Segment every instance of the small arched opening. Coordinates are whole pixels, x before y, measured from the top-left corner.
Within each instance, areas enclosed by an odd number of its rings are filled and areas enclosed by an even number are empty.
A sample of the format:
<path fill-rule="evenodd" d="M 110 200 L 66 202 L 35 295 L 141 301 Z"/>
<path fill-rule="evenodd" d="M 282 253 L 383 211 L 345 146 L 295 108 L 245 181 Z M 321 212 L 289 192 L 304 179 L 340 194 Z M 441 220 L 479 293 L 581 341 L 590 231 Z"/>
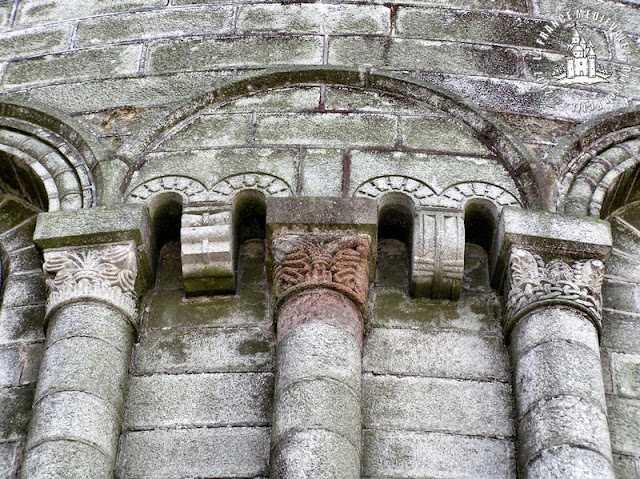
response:
<path fill-rule="evenodd" d="M 378 212 L 378 241 L 376 279 L 376 286 L 408 290 L 409 280 L 409 258 L 413 241 L 414 203 L 410 197 L 401 193 L 389 193 L 380 200 Z"/>
<path fill-rule="evenodd" d="M 266 224 L 266 200 L 264 194 L 255 190 L 246 190 L 235 195 L 233 203 L 233 227 L 234 269 L 236 273 L 236 282 L 237 292 L 242 292 L 243 288 L 253 286 L 266 285 L 265 252 Z"/>
<path fill-rule="evenodd" d="M 180 239 L 181 221 L 183 205 L 181 196 L 176 193 L 166 193 L 154 197 L 149 204 L 152 228 L 153 254 L 152 263 L 155 267 L 156 273 L 156 286 L 163 288 L 182 288 L 181 246 Z"/>
<path fill-rule="evenodd" d="M 497 223 L 497 210 L 494 204 L 485 200 L 473 200 L 466 204 L 464 217 L 465 229 L 465 245 L 463 289 L 470 291 L 485 291 L 490 288 L 489 267 L 489 260 L 492 253 Z"/>

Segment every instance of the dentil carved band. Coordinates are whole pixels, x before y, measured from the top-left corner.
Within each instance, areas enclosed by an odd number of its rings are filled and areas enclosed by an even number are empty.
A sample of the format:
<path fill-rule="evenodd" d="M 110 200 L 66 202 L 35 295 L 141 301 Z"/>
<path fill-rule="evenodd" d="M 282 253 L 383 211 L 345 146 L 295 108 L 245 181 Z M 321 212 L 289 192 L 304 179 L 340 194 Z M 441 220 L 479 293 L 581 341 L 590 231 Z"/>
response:
<path fill-rule="evenodd" d="M 554 259 L 546 262 L 538 255 L 521 248 L 513 247 L 510 252 L 508 268 L 508 292 L 506 296 L 506 314 L 505 331 L 509 331 L 522 316 L 539 307 L 554 305 L 563 305 L 578 309 L 586 314 L 599 330 L 601 326 L 601 287 L 604 275 L 604 263 L 597 259 L 592 259 L 570 262 Z"/>
<path fill-rule="evenodd" d="M 137 271 L 136 248 L 133 242 L 106 245 L 97 245 L 47 250 L 44 254 L 44 261 L 43 269 L 47 277 L 46 281 L 49 292 L 46 308 L 47 316 L 60 307 L 73 302 L 84 301 L 96 301 L 104 303 L 126 315 L 131 322 L 136 319 L 136 306 L 135 283 Z"/>

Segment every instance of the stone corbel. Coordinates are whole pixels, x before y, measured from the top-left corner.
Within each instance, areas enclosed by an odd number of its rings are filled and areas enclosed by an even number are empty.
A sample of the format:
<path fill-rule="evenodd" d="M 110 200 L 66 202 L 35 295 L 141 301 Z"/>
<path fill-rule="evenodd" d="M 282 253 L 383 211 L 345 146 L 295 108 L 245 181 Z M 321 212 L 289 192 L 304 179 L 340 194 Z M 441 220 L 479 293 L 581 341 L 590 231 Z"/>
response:
<path fill-rule="evenodd" d="M 422 209 L 415 212 L 411 261 L 411 294 L 416 297 L 426 297 L 434 299 L 458 299 L 460 295 L 464 266 L 465 233 L 463 212 L 443 209 Z"/>
<path fill-rule="evenodd" d="M 181 247 L 182 269 L 186 293 L 195 295 L 208 293 L 226 294 L 235 292 L 234 250 L 232 214 L 230 206 L 185 207 L 182 215 L 181 226 Z"/>

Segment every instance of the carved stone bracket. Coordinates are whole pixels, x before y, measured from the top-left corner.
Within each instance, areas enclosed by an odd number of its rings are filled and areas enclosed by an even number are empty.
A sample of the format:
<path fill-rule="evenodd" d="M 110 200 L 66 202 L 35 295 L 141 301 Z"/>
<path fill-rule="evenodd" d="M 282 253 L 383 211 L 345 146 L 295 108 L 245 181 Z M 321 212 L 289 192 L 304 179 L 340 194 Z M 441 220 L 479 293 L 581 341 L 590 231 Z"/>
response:
<path fill-rule="evenodd" d="M 590 259 L 572 262 L 568 262 L 558 259 L 552 259 L 546 262 L 538 255 L 522 248 L 512 247 L 508 258 L 505 331 L 510 331 L 518 319 L 534 309 L 551 305 L 566 305 L 584 312 L 600 331 L 601 325 L 601 287 L 604 276 L 604 263 L 598 259 Z"/>
<path fill-rule="evenodd" d="M 221 293 L 232 293 L 235 289 L 234 261 L 233 254 L 232 215 L 230 207 L 224 207 L 185 208 L 181 221 L 181 248 L 182 268 L 186 294 Z"/>
<path fill-rule="evenodd" d="M 272 243 L 272 252 L 275 262 L 273 273 L 273 289 L 277 306 L 295 292 L 315 288 L 325 288 L 339 291 L 351 299 L 364 314 L 366 309 L 369 285 L 369 260 L 371 240 L 369 236 L 364 234 L 348 234 L 318 233 L 316 234 L 285 234 L 274 236 Z"/>
<path fill-rule="evenodd" d="M 98 301 L 122 312 L 134 325 L 137 314 L 135 286 L 138 267 L 135 242 L 129 241 L 123 243 L 94 245 L 45 250 L 43 270 L 47 276 L 46 282 L 49 293 L 46 308 L 47 316 L 59 308 L 73 302 L 86 301 Z"/>
<path fill-rule="evenodd" d="M 424 210 L 416 212 L 414 227 L 413 244 L 411 262 L 411 293 L 417 297 L 427 297 L 437 299 L 459 299 L 464 269 L 464 256 L 465 242 L 464 219 L 463 212 L 458 212 L 447 210 Z"/>

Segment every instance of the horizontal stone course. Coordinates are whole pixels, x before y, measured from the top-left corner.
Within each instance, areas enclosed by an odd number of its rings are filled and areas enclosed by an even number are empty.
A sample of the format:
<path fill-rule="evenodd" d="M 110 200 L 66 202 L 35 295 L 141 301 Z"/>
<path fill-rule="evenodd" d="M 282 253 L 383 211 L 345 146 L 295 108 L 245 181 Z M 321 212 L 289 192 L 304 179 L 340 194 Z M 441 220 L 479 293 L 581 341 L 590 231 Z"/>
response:
<path fill-rule="evenodd" d="M 288 65 L 307 64 L 320 64 L 322 60 L 323 43 L 321 38 L 313 36 L 248 36 L 211 39 L 195 39 L 158 43 L 149 46 L 146 57 L 145 68 L 146 72 L 165 72 L 189 70 L 202 70 L 220 68 Z"/>
<path fill-rule="evenodd" d="M 466 10 L 462 11 L 447 9 L 436 9 L 421 7 L 399 7 L 397 12 L 395 33 L 399 36 L 418 37 L 427 39 L 461 41 L 475 43 L 485 43 L 531 47 L 536 47 L 535 40 L 539 33 L 547 23 L 543 21 L 522 16 Z"/>
<path fill-rule="evenodd" d="M 602 439 L 608 437 L 607 419 L 603 411 L 598 407 L 574 397 L 557 397 L 537 404 L 527 412 L 518 425 L 518 439 L 521 467 L 545 449 L 569 445 L 597 451 L 605 458 L 610 459 L 610 443 Z"/>
<path fill-rule="evenodd" d="M 640 399 L 640 355 L 613 353 L 611 355 L 611 366 L 615 391 L 622 396 L 631 398 Z"/>
<path fill-rule="evenodd" d="M 138 45 L 123 46 L 100 49 L 80 50 L 75 52 L 61 55 L 55 55 L 13 62 L 7 66 L 2 82 L 7 89 L 14 89 L 19 86 L 36 85 L 41 85 L 63 81 L 67 82 L 133 74 L 137 72 L 142 47 Z"/>
<path fill-rule="evenodd" d="M 0 45 L 0 60 L 8 60 L 27 56 L 47 54 L 65 51 L 69 48 L 72 35 L 73 26 L 70 22 L 46 27 L 38 27 L 2 32 L 3 39 Z"/>
<path fill-rule="evenodd" d="M 322 379 L 344 385 L 350 390 L 352 395 L 357 396 L 361 393 L 360 366 L 360 352 L 359 345 L 354 336 L 343 328 L 318 321 L 313 321 L 299 325 L 288 332 L 281 340 L 278 346 L 279 351 L 275 367 L 279 390 L 287 388 L 299 380 L 324 378 Z"/>
<path fill-rule="evenodd" d="M 124 434 L 117 476 L 129 479 L 144 479 L 150 477 L 178 479 L 185 477 L 252 477 L 266 475 L 269 455 L 269 427 L 224 427 L 222 428 L 205 428 L 128 432 Z"/>
<path fill-rule="evenodd" d="M 184 326 L 213 325 L 218 326 L 263 325 L 268 328 L 272 322 L 268 316 L 267 298 L 263 295 L 254 295 L 250 297 L 237 296 L 214 297 L 207 301 L 182 302 L 183 292 L 161 292 L 162 301 L 154 301 L 150 306 L 149 320 L 147 324 L 148 328 L 161 328 L 173 326 Z"/>
<path fill-rule="evenodd" d="M 391 147 L 396 137 L 397 119 L 391 115 L 321 113 L 317 114 L 302 114 L 258 115 L 256 130 L 256 140 L 258 144 L 272 145 L 276 144 L 322 146 L 320 147 L 361 146 L 377 145 Z"/>
<path fill-rule="evenodd" d="M 139 108 L 161 106 L 189 97 L 198 92 L 210 89 L 215 82 L 230 76 L 230 72 L 214 72 L 188 73 L 172 75 L 137 77 L 65 84 L 34 88 L 30 90 L 30 97 L 67 113 L 92 112 L 116 107 Z"/>
<path fill-rule="evenodd" d="M 99 17 L 79 21 L 74 43 L 77 48 L 90 45 L 101 45 L 136 40 L 146 40 L 166 37 L 205 34 L 224 33 L 230 30 L 233 8 L 229 5 L 221 5 L 204 8 L 186 9 L 159 9 Z"/>
<path fill-rule="evenodd" d="M 114 365 L 127 366 L 130 356 L 124 351 L 119 350 L 110 345 L 103 340 L 89 337 L 73 337 L 68 339 L 55 342 L 47 347 L 46 356 L 46 362 L 42 367 L 35 400 L 38 401 L 47 395 L 62 391 L 84 391 L 97 396 L 107 401 L 117 410 L 122 411 L 122 399 L 126 386 L 124 375 L 112 374 Z M 73 370 L 73 374 L 68 373 Z"/>
<path fill-rule="evenodd" d="M 324 429 L 313 429 L 293 432 L 275 446 L 272 451 L 272 458 L 270 466 L 272 477 L 286 477 L 343 478 L 358 477 L 360 469 L 359 449 L 355 448 L 345 437 Z"/>
<path fill-rule="evenodd" d="M 204 374 L 135 376 L 131 377 L 129 381 L 126 412 L 123 425 L 124 429 L 147 429 L 161 427 L 243 425 L 251 424 L 262 425 L 269 423 L 271 419 L 271 403 L 273 395 L 273 375 L 269 373 L 222 373 L 214 374 Z"/>
<path fill-rule="evenodd" d="M 102 479 L 105 475 L 100 471 L 109 470 L 108 459 L 96 447 L 76 441 L 60 440 L 52 442 L 46 442 L 27 452 L 24 462 L 25 467 L 23 471 L 24 477 L 31 479 L 48 479 L 60 477 L 67 479 Z"/>
<path fill-rule="evenodd" d="M 425 40 L 351 36 L 345 37 L 334 36 L 329 38 L 328 53 L 328 65 L 355 65 L 385 67 L 399 69 L 438 71 L 468 75 L 478 75 L 496 77 L 519 77 L 518 65 L 519 61 L 518 53 L 512 49 L 487 46 L 459 44 Z"/>
<path fill-rule="evenodd" d="M 112 441 L 112 437 L 117 439 L 119 431 L 119 412 L 110 404 L 106 401 L 89 393 L 74 391 L 63 391 L 43 397 L 38 403 L 30 424 L 30 433 L 27 443 L 27 448 L 32 449 L 43 443 L 52 441 L 69 440 L 91 445 L 108 457 L 115 457 L 117 450 L 117 441 Z"/>
<path fill-rule="evenodd" d="M 570 395 L 579 397 L 604 411 L 605 407 L 602 394 L 604 389 L 599 355 L 582 346 L 562 341 L 555 341 L 542 344 L 524 353 L 518 360 L 519 365 L 514 376 L 514 383 L 518 385 L 519 391 L 519 412 L 524 413 L 538 401 L 559 395 Z"/>
<path fill-rule="evenodd" d="M 238 329 L 216 328 L 175 329 L 152 331 L 143 336 L 136 349 L 134 366 L 136 374 L 194 372 L 230 372 L 253 371 L 271 371 L 274 352 L 273 338 L 261 328 L 242 328 Z"/>
<path fill-rule="evenodd" d="M 400 121 L 403 135 L 403 143 L 409 148 L 441 151 L 454 153 L 476 155 L 491 155 L 490 150 L 482 144 L 460 125 L 450 119 L 439 118 L 405 117 Z"/>
<path fill-rule="evenodd" d="M 236 27 L 239 32 L 336 33 L 353 33 L 386 34 L 390 33 L 390 25 L 391 13 L 389 8 L 381 5 L 350 5 L 346 4 L 336 5 L 302 3 L 291 5 L 265 4 L 261 5 L 243 5 L 239 7 Z"/>
<path fill-rule="evenodd" d="M 640 344 L 637 340 L 640 334 L 640 316 L 615 310 L 604 310 L 603 315 L 603 332 L 601 338 L 601 345 L 606 348 L 623 352 L 640 354 Z"/>
<path fill-rule="evenodd" d="M 7 441 L 23 440 L 26 434 L 28 425 L 31 415 L 31 407 L 33 402 L 34 390 L 34 386 L 24 386 L 20 387 L 6 387 L 0 388 L 0 411 L 2 411 L 0 418 L 0 443 Z"/>
<path fill-rule="evenodd" d="M 17 11 L 15 24 L 22 25 L 37 23 L 42 24 L 55 22 L 65 19 L 73 19 L 108 13 L 129 11 L 142 8 L 163 7 L 167 4 L 166 0 L 112 0 L 108 2 L 78 2 L 75 0 L 62 0 L 58 1 L 44 0 L 21 0 Z"/>
<path fill-rule="evenodd" d="M 44 279 L 42 273 L 36 272 L 36 273 L 21 275 L 13 274 L 4 279 L 4 287 L 2 307 L 34 305 L 44 302 L 45 298 L 45 292 Z"/>
<path fill-rule="evenodd" d="M 44 301 L 41 304 L 29 306 L 19 306 L 13 307 L 3 306 L 0 310 L 0 343 L 12 342 L 16 340 L 27 341 L 44 341 L 44 324 L 45 312 Z"/>
<path fill-rule="evenodd" d="M 616 453 L 636 456 L 640 456 L 640 436 L 638 432 L 640 429 L 640 401 L 636 399 L 621 398 L 613 395 L 607 395 L 608 419 L 611 439 L 612 451 Z"/>
<path fill-rule="evenodd" d="M 161 144 L 157 149 L 166 151 L 213 147 L 229 146 L 236 145 L 243 145 L 247 144 L 251 118 L 247 115 L 239 114 L 225 114 L 223 115 L 207 115 L 201 116 L 169 139 Z"/>
<path fill-rule="evenodd" d="M 511 377 L 508 356 L 502 338 L 495 336 L 486 336 L 454 331 L 429 331 L 410 329 L 399 329 L 373 328 L 366 338 L 363 360 L 363 371 L 379 374 L 395 374 L 484 380 L 491 379 L 507 382 Z"/>
<path fill-rule="evenodd" d="M 611 471 L 611 461 L 597 452 L 587 449 L 570 446 L 563 446 L 546 450 L 531 462 L 528 468 L 529 474 L 534 477 L 577 479 L 614 479 L 610 472 L 603 476 L 603 471 Z"/>
<path fill-rule="evenodd" d="M 447 432 L 468 435 L 509 437 L 514 435 L 511 387 L 506 384 L 434 378 L 400 377 L 392 376 L 375 376 L 366 373 L 363 377 L 363 424 L 365 428 L 377 428 L 418 429 L 433 432 Z"/>
<path fill-rule="evenodd" d="M 360 398 L 356 396 L 352 390 L 339 382 L 330 380 L 315 379 L 298 381 L 284 388 L 278 388 L 274 402 L 274 424 L 272 428 L 273 437 L 282 441 L 289 433 L 297 431 L 319 429 L 329 431 L 348 440 L 354 449 L 358 450 L 361 444 L 360 411 Z"/>
<path fill-rule="evenodd" d="M 384 431 L 365 429 L 363 433 L 363 477 L 374 478 L 409 477 L 413 478 L 424 477 L 443 479 L 481 478 L 494 479 L 509 479 L 515 477 L 515 464 L 511 459 L 515 453 L 514 441 L 428 432 Z"/>

